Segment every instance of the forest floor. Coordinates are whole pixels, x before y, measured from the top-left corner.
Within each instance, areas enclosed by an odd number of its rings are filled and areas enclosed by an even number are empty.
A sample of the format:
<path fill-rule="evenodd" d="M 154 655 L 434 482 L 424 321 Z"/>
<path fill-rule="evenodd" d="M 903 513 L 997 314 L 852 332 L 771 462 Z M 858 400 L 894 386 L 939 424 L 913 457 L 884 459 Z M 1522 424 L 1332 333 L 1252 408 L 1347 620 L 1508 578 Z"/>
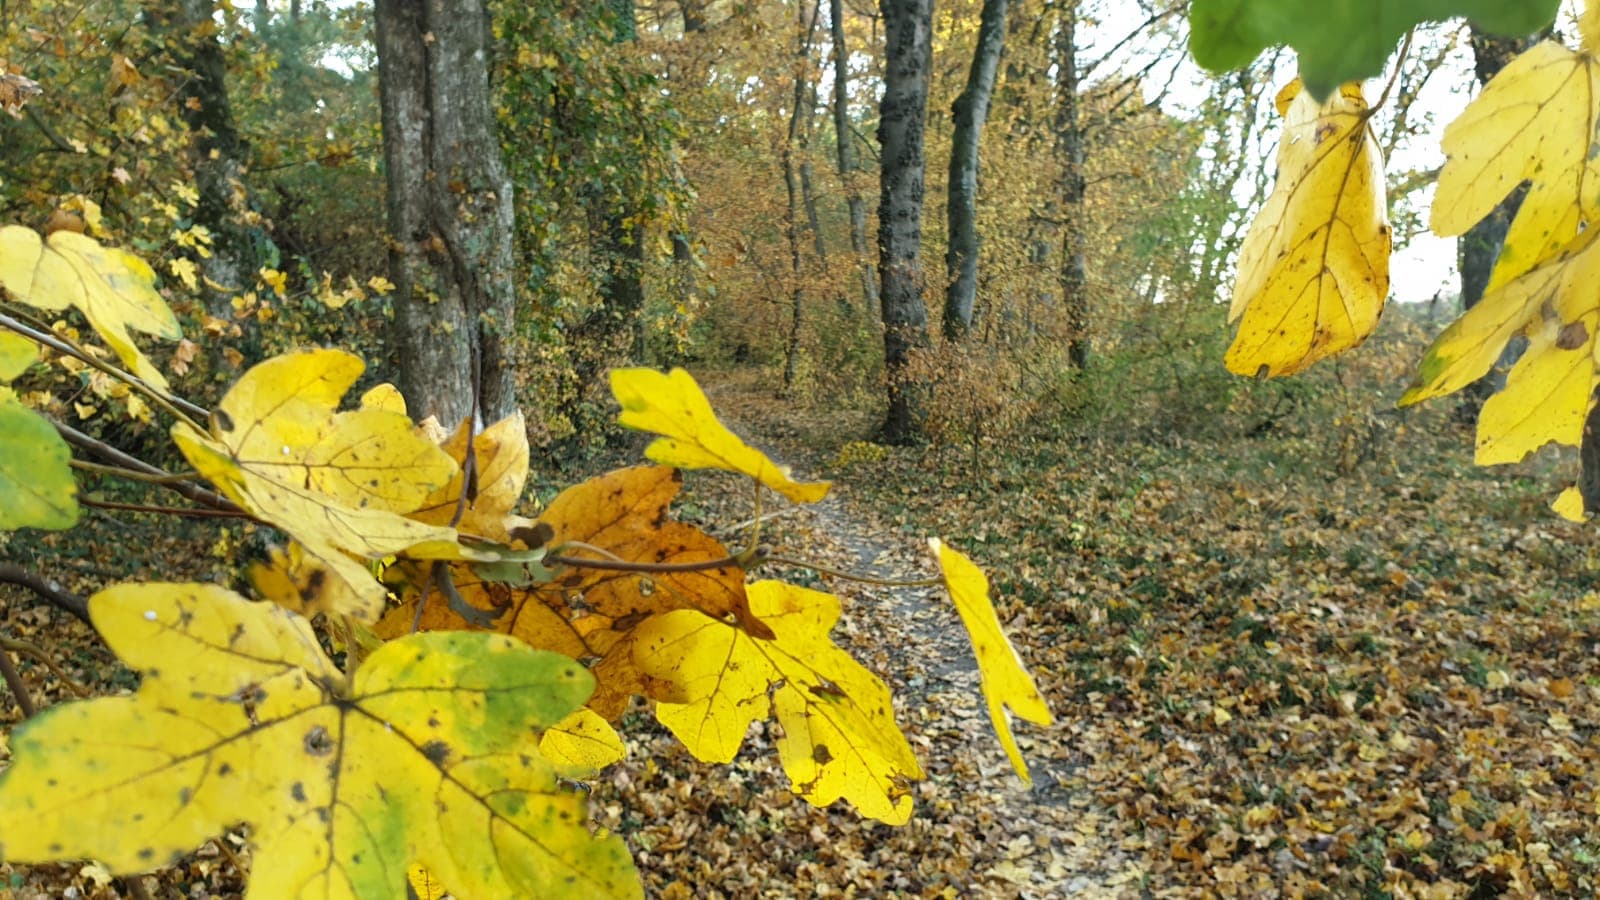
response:
<path fill-rule="evenodd" d="M 1051 728 L 1015 723 L 1035 783 L 1026 789 L 1012 772 L 988 722 L 966 638 L 940 589 L 874 586 L 798 569 L 764 571 L 840 594 L 845 608 L 835 639 L 890 683 L 900 722 L 927 769 L 912 822 L 897 829 L 863 820 L 846 805 L 813 810 L 787 791 L 767 725 L 756 726 L 732 766 L 698 763 L 638 704 L 622 721 L 629 757 L 593 783 L 597 821 L 626 835 L 652 897 L 948 896 L 1591 896 L 1600 891 L 1600 555 L 1593 530 L 1561 522 L 1545 506 L 1561 486 L 1546 458 L 1530 468 L 1483 470 L 1470 465 L 1471 434 L 1430 419 L 1362 435 L 1360 465 L 1343 467 L 1339 429 L 1230 440 L 1089 435 L 940 450 L 875 449 L 847 462 L 840 449 L 871 434 L 868 415 L 779 404 L 754 374 L 699 373 L 728 424 L 806 477 L 834 479 L 834 493 L 810 508 L 766 510 L 760 539 L 781 555 L 880 578 L 924 578 L 934 573 L 925 538 L 939 535 L 988 570 L 1002 621 L 1056 714 Z M 174 537 L 169 522 L 115 519 L 85 531 L 79 543 L 49 535 L 5 555 L 43 564 L 81 590 L 113 580 L 221 576 L 227 551 L 212 528 Z M 24 654 L 18 660 L 40 706 L 70 699 L 69 681 L 106 693 L 133 683 L 84 625 L 19 591 L 0 591 L 0 634 L 51 650 L 57 675 Z M 753 515 L 748 482 L 718 473 L 690 473 L 677 514 L 742 547 Z M 0 867 L 0 897 L 128 896 L 126 885 L 93 866 Z M 146 882 L 154 896 L 236 896 L 237 835 Z M 6 722 L 20 716 L 6 696 Z"/>
<path fill-rule="evenodd" d="M 989 570 L 1002 619 L 1057 716 L 1050 729 L 1015 723 L 1035 780 L 1029 791 L 1011 774 L 982 708 L 967 642 L 941 592 L 816 579 L 846 599 L 840 641 L 891 683 L 900 720 L 929 769 L 912 823 L 898 830 L 860 821 L 847 809 L 809 810 L 786 794 L 767 742 L 753 739 L 731 771 L 699 766 L 664 736 L 640 746 L 604 797 L 604 817 L 630 835 L 652 891 L 668 896 L 944 895 L 949 896 L 1595 896 L 1600 879 L 1600 556 L 1592 530 L 1559 521 L 1545 506 L 1561 487 L 1548 458 L 1522 469 L 1479 470 L 1470 463 L 1471 434 L 1438 415 L 1363 434 L 1358 462 L 1340 475 L 1341 433 L 1212 442 L 1099 439 L 1016 441 L 978 453 L 884 449 L 879 459 L 832 466 L 842 446 L 871 434 L 866 418 L 785 407 L 748 376 L 705 376 L 714 405 L 731 425 L 807 477 L 836 479 L 827 502 L 771 518 L 762 539 L 788 555 L 879 576 L 924 577 L 932 571 L 924 538 L 941 535 Z M 693 473 L 684 512 L 712 526 L 749 518 L 745 487 Z"/>

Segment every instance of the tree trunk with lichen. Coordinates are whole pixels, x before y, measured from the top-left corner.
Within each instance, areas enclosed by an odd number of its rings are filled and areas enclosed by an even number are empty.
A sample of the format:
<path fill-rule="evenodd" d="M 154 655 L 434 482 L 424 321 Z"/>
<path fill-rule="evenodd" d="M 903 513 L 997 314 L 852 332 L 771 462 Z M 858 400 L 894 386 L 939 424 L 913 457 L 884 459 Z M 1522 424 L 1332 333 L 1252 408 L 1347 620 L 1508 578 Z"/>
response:
<path fill-rule="evenodd" d="M 448 427 L 475 411 L 491 423 L 517 408 L 509 342 L 515 311 L 512 238 L 513 218 L 511 185 L 501 154 L 488 78 L 489 17 L 481 0 L 377 0 L 375 15 L 387 188 L 390 278 L 395 285 L 392 342 L 399 385 L 415 418 L 435 416 Z"/>

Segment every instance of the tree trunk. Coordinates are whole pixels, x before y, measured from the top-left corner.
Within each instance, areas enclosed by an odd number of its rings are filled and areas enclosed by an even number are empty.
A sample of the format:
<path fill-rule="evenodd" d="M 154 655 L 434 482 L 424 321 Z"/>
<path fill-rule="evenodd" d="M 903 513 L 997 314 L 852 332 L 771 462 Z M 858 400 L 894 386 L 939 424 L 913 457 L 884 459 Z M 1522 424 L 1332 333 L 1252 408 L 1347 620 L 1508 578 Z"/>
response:
<path fill-rule="evenodd" d="M 683 27 L 685 34 L 703 31 L 706 26 L 706 8 L 709 0 L 680 0 L 680 9 Z"/>
<path fill-rule="evenodd" d="M 980 137 L 988 114 L 998 67 L 1004 44 L 1008 0 L 985 0 L 982 9 L 979 33 L 966 85 L 952 106 L 954 129 L 949 166 L 947 212 L 949 234 L 946 257 L 946 291 L 942 332 L 951 341 L 961 340 L 971 328 L 977 285 L 979 242 L 976 224 L 976 206 Z"/>
<path fill-rule="evenodd" d="M 863 297 L 868 310 L 878 307 L 878 276 L 867 246 L 866 207 L 855 174 L 854 136 L 850 125 L 848 53 L 843 23 L 842 0 L 830 0 L 831 35 L 834 67 L 833 90 L 833 113 L 836 136 L 838 170 L 845 188 L 850 222 L 851 249 L 861 276 Z"/>
<path fill-rule="evenodd" d="M 1580 446 L 1581 473 L 1578 487 L 1582 498 L 1584 514 L 1592 517 L 1600 514 L 1600 403 L 1595 402 L 1596 398 L 1592 394 L 1591 401 L 1592 405 L 1586 417 Z"/>
<path fill-rule="evenodd" d="M 164 33 L 175 66 L 184 71 L 174 96 L 178 113 L 194 137 L 193 171 L 199 199 L 193 220 L 211 231 L 210 256 L 198 260 L 202 275 L 222 289 L 202 288 L 206 307 L 212 315 L 232 319 L 230 301 L 237 292 L 252 287 L 268 241 L 262 230 L 244 224 L 242 214 L 248 211 L 243 176 L 248 148 L 236 129 L 226 84 L 226 61 L 212 20 L 217 8 L 214 0 L 165 0 L 147 6 L 147 14 L 158 31 Z"/>
<path fill-rule="evenodd" d="M 1463 311 L 1476 305 L 1482 297 L 1511 223 L 1520 207 L 1527 188 L 1520 186 L 1457 240 L 1461 298 Z M 1536 42 L 1536 37 L 1508 38 L 1489 35 L 1472 28 L 1469 35 L 1475 62 L 1475 74 L 1480 86 L 1485 85 L 1509 62 Z M 1457 420 L 1467 424 L 1476 421 L 1485 401 L 1503 385 L 1507 360 L 1503 354 L 1500 364 L 1463 390 L 1455 413 Z"/>
<path fill-rule="evenodd" d="M 512 195 L 498 140 L 487 71 L 489 19 L 481 0 L 377 0 L 375 14 L 387 189 L 390 276 L 395 285 L 393 338 L 400 386 L 414 417 L 436 416 L 447 428 L 475 411 L 485 423 L 498 420 L 515 409 L 515 385 L 507 338 L 514 321 L 515 296 L 512 272 Z"/>
<path fill-rule="evenodd" d="M 920 254 L 922 209 L 925 191 L 924 129 L 931 62 L 932 0 L 880 0 L 886 38 L 884 88 L 880 109 L 881 178 L 878 237 L 881 277 L 880 304 L 884 328 L 885 362 L 889 405 L 883 429 L 883 440 L 896 444 L 916 443 L 925 439 L 924 387 L 912 377 L 908 367 L 914 350 L 927 344 L 927 314 L 923 294 L 924 282 Z"/>
<path fill-rule="evenodd" d="M 1082 225 L 1086 187 L 1084 174 L 1085 148 L 1084 132 L 1079 109 L 1079 77 L 1075 46 L 1078 0 L 1072 0 L 1065 5 L 1056 36 L 1055 53 L 1057 91 L 1055 131 L 1057 160 L 1060 168 L 1061 226 L 1061 252 L 1058 281 L 1068 329 L 1068 355 L 1070 364 L 1081 370 L 1087 366 L 1091 347 L 1084 236 Z"/>
<path fill-rule="evenodd" d="M 786 396 L 792 388 L 797 374 L 798 358 L 803 330 L 804 298 L 804 269 L 799 230 L 799 221 L 802 210 L 801 176 L 803 164 L 796 158 L 804 156 L 807 148 L 812 106 L 808 101 L 810 94 L 805 76 L 809 68 L 809 54 L 821 6 L 813 4 L 808 24 L 804 8 L 800 8 L 794 72 L 793 104 L 781 161 L 787 196 L 785 231 L 791 258 L 791 322 L 785 350 L 785 363 L 781 393 Z"/>

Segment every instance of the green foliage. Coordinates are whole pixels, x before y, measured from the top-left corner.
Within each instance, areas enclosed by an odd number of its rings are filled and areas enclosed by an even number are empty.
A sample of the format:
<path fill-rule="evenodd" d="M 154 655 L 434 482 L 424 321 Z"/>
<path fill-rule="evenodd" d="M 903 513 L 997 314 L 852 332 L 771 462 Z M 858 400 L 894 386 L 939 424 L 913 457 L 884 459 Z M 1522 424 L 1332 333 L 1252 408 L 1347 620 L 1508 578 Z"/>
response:
<path fill-rule="evenodd" d="M 7 388 L 0 387 L 0 530 L 13 530 L 26 527 L 54 529 L 70 528 L 78 519 L 77 488 L 68 462 L 70 454 L 67 446 L 48 421 L 16 401 Z"/>
<path fill-rule="evenodd" d="M 1244 67 L 1270 46 L 1287 45 L 1298 51 L 1302 78 L 1313 94 L 1324 99 L 1341 83 L 1378 76 L 1400 37 L 1417 24 L 1465 16 L 1490 33 L 1518 36 L 1536 33 L 1553 21 L 1559 0 L 1334 0 L 1194 0 L 1190 8 L 1191 50 L 1199 64 L 1215 72 Z"/>

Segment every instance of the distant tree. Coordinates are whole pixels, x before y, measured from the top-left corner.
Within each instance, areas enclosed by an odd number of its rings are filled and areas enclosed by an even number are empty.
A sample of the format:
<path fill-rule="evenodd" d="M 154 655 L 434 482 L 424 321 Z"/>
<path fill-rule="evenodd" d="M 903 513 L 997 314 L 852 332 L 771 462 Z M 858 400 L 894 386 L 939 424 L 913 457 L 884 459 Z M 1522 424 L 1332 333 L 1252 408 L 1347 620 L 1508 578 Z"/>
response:
<path fill-rule="evenodd" d="M 1076 39 L 1080 0 L 1070 0 L 1063 5 L 1055 37 L 1056 115 L 1055 122 L 1055 151 L 1059 173 L 1060 229 L 1061 250 L 1058 265 L 1058 283 L 1067 321 L 1070 363 L 1080 369 L 1086 367 L 1091 345 L 1085 247 L 1086 239 L 1083 226 L 1086 185 L 1084 170 L 1086 145 L 1084 127 L 1079 107 L 1079 74 Z"/>
<path fill-rule="evenodd" d="M 844 183 L 850 226 L 851 249 L 861 273 L 863 298 L 870 309 L 878 305 L 878 286 L 875 266 L 868 251 L 866 233 L 866 207 L 854 174 L 857 168 L 854 148 L 855 138 L 850 124 L 848 47 L 845 34 L 843 0 L 830 0 L 830 18 L 833 70 L 833 108 L 838 172 Z"/>
<path fill-rule="evenodd" d="M 977 287 L 979 241 L 976 210 L 980 137 L 987 118 L 1005 38 L 1008 0 L 984 0 L 977 43 L 965 87 L 952 106 L 954 132 L 949 164 L 947 211 L 949 235 L 946 258 L 946 291 L 942 331 L 947 339 L 958 340 L 970 330 Z"/>
<path fill-rule="evenodd" d="M 264 257 L 265 236 L 260 228 L 246 224 L 247 194 L 244 176 L 248 148 L 236 125 L 228 92 L 226 59 L 213 20 L 217 12 L 216 0 L 156 0 L 144 8 L 174 69 L 183 73 L 174 98 L 175 108 L 193 136 L 192 164 L 198 199 L 193 220 L 210 231 L 209 253 L 200 260 L 206 304 L 213 315 L 230 317 L 229 300 L 234 293 L 253 284 Z"/>

